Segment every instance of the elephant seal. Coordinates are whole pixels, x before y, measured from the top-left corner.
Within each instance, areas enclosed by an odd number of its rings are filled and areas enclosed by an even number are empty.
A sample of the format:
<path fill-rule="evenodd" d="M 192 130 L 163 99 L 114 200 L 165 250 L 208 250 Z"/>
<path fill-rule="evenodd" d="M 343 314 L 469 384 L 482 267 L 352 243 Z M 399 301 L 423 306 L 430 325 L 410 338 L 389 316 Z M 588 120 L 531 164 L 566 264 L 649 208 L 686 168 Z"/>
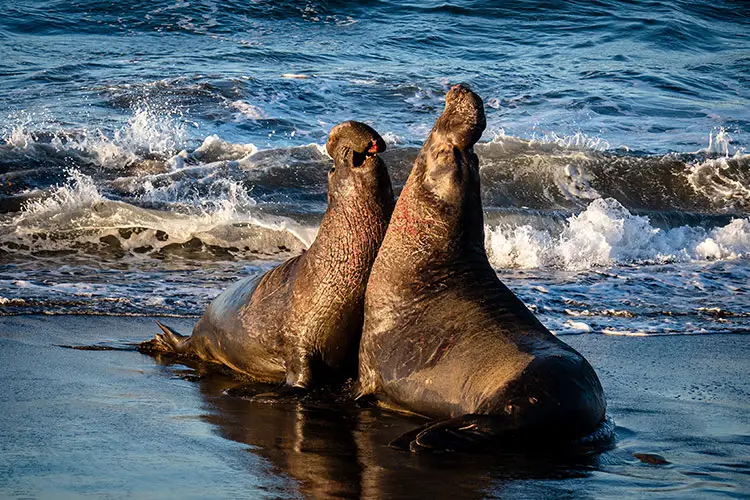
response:
<path fill-rule="evenodd" d="M 284 382 L 290 386 L 302 388 L 356 377 L 358 347 L 363 319 L 364 291 L 371 267 L 386 231 L 394 203 L 393 191 L 385 164 L 378 154 L 387 149 L 383 139 L 370 126 L 350 120 L 333 127 L 325 148 L 335 162 L 328 175 L 328 206 L 315 240 L 305 253 L 290 259 L 261 276 L 238 281 L 218 296 L 197 323 L 190 337 L 185 337 L 160 324 L 164 333 L 140 345 L 141 351 L 170 353 L 222 364 L 256 381 L 275 383 Z"/>
<path fill-rule="evenodd" d="M 486 125 L 482 99 L 465 86 L 456 85 L 447 94 L 445 107 L 420 152 L 395 207 L 388 230 L 372 268 L 365 296 L 365 316 L 359 356 L 358 396 L 375 395 L 384 405 L 440 420 L 403 435 L 392 444 L 413 449 L 472 449 L 514 441 L 523 446 L 532 440 L 576 439 L 594 431 L 605 418 L 605 400 L 602 387 L 592 367 L 579 353 L 552 335 L 501 281 L 489 263 L 484 246 L 484 228 L 477 155 L 472 151 Z"/>

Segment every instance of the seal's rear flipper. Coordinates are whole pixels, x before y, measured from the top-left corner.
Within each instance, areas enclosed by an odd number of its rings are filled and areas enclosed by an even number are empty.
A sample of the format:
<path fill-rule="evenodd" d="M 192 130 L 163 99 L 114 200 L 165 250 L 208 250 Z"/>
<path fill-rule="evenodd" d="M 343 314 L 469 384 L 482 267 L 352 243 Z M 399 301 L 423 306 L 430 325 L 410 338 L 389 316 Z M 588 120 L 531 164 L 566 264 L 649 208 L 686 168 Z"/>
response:
<path fill-rule="evenodd" d="M 434 422 L 430 422 L 425 424 L 403 434 L 398 437 L 389 443 L 389 446 L 398 449 L 406 451 L 415 451 L 411 449 L 411 444 L 415 441 L 419 434 L 435 424 Z"/>
<path fill-rule="evenodd" d="M 138 351 L 146 353 L 165 353 L 184 354 L 186 351 L 186 345 L 189 338 L 176 332 L 169 327 L 156 320 L 157 324 L 164 333 L 155 335 L 153 339 L 138 344 Z"/>
<path fill-rule="evenodd" d="M 408 432 L 400 436 L 389 444 L 394 447 L 414 452 L 423 451 L 477 451 L 486 447 L 498 438 L 498 429 L 500 425 L 498 418 L 484 415 L 469 414 L 435 423 L 430 423 Z"/>

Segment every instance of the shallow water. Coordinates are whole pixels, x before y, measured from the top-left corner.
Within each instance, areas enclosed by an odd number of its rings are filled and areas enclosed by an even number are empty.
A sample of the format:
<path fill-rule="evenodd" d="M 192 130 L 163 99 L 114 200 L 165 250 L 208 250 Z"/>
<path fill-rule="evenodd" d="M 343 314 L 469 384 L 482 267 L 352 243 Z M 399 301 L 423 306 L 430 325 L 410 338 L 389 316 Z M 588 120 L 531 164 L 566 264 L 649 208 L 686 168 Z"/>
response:
<path fill-rule="evenodd" d="M 0 348 L 3 352 L 0 425 L 0 497 L 112 496 L 203 498 L 210 496 L 254 498 L 457 498 L 613 498 L 655 496 L 662 498 L 746 497 L 750 492 L 750 456 L 747 365 L 748 345 L 743 335 L 662 336 L 645 338 L 575 335 L 563 337 L 595 366 L 608 398 L 608 414 L 615 422 L 616 446 L 601 453 L 570 456 L 511 454 L 476 455 L 456 454 L 411 454 L 387 447 L 389 441 L 423 421 L 328 397 L 282 397 L 267 388 L 245 387 L 238 391 L 237 382 L 219 374 L 173 364 L 137 353 L 130 344 L 155 328 L 150 318 L 35 316 L 0 317 Z M 85 351 L 62 348 L 60 344 L 108 346 L 126 350 Z M 193 321 L 172 319 L 174 326 L 185 331 Z"/>

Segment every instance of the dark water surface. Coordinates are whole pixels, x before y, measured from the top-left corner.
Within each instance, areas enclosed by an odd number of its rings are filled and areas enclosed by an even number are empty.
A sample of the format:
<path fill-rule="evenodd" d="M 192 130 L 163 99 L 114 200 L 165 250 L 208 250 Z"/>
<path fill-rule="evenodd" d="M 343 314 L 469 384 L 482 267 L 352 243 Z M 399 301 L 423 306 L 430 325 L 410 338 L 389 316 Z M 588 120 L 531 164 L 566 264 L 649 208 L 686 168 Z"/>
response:
<path fill-rule="evenodd" d="M 295 496 L 505 496 L 747 496 L 748 449 L 746 336 L 750 329 L 750 80 L 750 8 L 745 1 L 402 2 L 27 1 L 0 2 L 0 314 L 3 323 L 0 369 L 11 382 L 2 390 L 0 496 L 108 495 L 115 491 L 141 496 Z M 258 402 L 222 395 L 224 380 L 183 381 L 179 367 L 163 366 L 132 352 L 57 351 L 56 344 L 145 339 L 155 333 L 151 323 L 129 316 L 197 317 L 217 294 L 236 278 L 259 274 L 309 246 L 326 206 L 326 134 L 338 122 L 352 118 L 372 124 L 389 143 L 385 158 L 398 193 L 419 147 L 441 110 L 446 89 L 458 81 L 469 83 L 484 99 L 489 126 L 476 150 L 480 160 L 487 251 L 499 275 L 551 330 L 583 352 L 603 377 L 618 434 L 617 448 L 583 463 L 526 462 L 519 458 L 410 457 L 380 446 L 414 422 L 368 410 L 299 401 Z M 641 463 L 632 453 L 659 453 L 671 463 L 661 466 Z M 76 338 L 68 329 L 89 331 L 90 337 Z M 173 320 L 184 333 L 192 321 Z M 182 481 L 158 482 L 167 472 Z M 111 327 L 122 333 L 102 338 Z"/>

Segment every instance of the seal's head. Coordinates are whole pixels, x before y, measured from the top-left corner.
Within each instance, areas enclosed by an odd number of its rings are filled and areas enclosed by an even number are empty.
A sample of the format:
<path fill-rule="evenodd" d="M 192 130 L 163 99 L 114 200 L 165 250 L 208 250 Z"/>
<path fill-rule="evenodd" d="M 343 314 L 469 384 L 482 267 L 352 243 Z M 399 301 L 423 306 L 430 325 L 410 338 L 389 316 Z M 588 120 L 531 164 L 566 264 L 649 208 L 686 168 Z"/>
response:
<path fill-rule="evenodd" d="M 452 87 L 446 96 L 445 109 L 434 125 L 430 135 L 421 152 L 423 168 L 423 186 L 440 200 L 455 206 L 462 204 L 468 193 L 478 193 L 479 180 L 477 156 L 473 153 L 473 146 L 479 139 L 486 126 L 486 122 L 482 99 L 465 85 L 459 84 Z"/>
<path fill-rule="evenodd" d="M 486 121 L 483 104 L 480 97 L 463 84 L 457 84 L 450 89 L 446 96 L 446 105 L 443 113 L 437 121 L 431 133 L 432 139 L 442 142 L 446 142 L 461 151 L 465 151 L 471 148 L 480 138 L 486 126 Z"/>
<path fill-rule="evenodd" d="M 370 166 L 377 161 L 377 154 L 386 151 L 386 146 L 384 140 L 374 129 L 364 123 L 353 121 L 347 121 L 335 126 L 331 131 L 326 146 L 327 152 L 334 160 L 335 164 L 334 169 L 339 167 L 352 168 L 361 168 Z"/>
<path fill-rule="evenodd" d="M 390 182 L 384 162 L 378 155 L 386 150 L 386 144 L 380 135 L 371 127 L 363 123 L 354 121 L 347 121 L 337 125 L 331 130 L 326 146 L 327 152 L 334 159 L 334 164 L 329 173 L 329 203 L 344 196 L 350 196 L 355 193 L 371 193 L 371 189 L 385 189 L 387 183 L 387 192 L 384 196 L 392 195 L 390 189 Z"/>

